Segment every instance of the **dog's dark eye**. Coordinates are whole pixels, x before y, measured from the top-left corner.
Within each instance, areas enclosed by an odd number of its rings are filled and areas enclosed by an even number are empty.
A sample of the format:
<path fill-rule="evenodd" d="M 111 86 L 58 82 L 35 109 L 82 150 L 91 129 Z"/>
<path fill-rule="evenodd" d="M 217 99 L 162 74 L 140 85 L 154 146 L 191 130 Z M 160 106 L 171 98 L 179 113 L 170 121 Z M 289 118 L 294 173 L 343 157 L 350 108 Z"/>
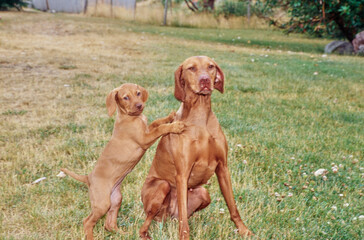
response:
<path fill-rule="evenodd" d="M 193 65 L 192 67 L 189 67 L 188 70 L 193 71 L 197 70 L 196 69 Z"/>
<path fill-rule="evenodd" d="M 137 92 L 137 96 L 140 96 L 141 92 Z"/>
<path fill-rule="evenodd" d="M 129 98 L 130 97 L 126 96 L 122 98 L 125 100 L 129 100 Z"/>
<path fill-rule="evenodd" d="M 208 65 L 210 66 L 207 68 L 212 69 L 216 66 L 212 65 Z"/>

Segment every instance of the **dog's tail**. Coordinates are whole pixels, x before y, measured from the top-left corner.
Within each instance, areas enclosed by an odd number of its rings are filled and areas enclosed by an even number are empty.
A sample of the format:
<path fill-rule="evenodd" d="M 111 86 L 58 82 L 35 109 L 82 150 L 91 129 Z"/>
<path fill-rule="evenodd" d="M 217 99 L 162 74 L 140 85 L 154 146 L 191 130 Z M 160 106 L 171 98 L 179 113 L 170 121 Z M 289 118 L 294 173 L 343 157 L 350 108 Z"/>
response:
<path fill-rule="evenodd" d="M 71 177 L 81 182 L 83 182 L 87 184 L 88 184 L 88 176 L 86 175 L 79 175 L 65 168 L 61 168 L 61 172 L 62 171 Z"/>

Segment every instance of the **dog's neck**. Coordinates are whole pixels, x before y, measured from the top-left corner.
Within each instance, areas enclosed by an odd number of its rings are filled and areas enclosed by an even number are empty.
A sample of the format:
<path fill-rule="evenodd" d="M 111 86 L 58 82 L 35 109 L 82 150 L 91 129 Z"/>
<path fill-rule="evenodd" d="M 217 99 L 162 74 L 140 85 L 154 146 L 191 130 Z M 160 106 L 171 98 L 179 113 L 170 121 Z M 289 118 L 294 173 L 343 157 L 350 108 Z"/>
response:
<path fill-rule="evenodd" d="M 180 112 L 180 120 L 191 123 L 197 125 L 206 125 L 208 120 L 211 113 L 211 95 L 204 95 L 194 94 L 189 96 L 187 95 L 184 102 L 183 102 L 179 111 L 177 112 Z"/>

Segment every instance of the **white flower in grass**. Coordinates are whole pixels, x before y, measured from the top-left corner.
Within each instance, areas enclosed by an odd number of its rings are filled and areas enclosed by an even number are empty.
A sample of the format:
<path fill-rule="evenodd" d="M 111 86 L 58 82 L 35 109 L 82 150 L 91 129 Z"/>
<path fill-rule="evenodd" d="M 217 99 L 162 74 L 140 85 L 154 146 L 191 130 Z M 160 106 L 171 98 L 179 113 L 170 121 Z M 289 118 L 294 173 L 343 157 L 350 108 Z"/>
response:
<path fill-rule="evenodd" d="M 60 171 L 56 176 L 61 178 L 66 177 L 66 174 L 62 171 Z"/>
<path fill-rule="evenodd" d="M 237 144 L 236 146 L 241 148 L 242 146 L 242 144 Z"/>
<path fill-rule="evenodd" d="M 243 160 L 243 164 L 247 165 L 248 162 L 245 160 Z"/>
<path fill-rule="evenodd" d="M 277 192 L 275 192 L 275 196 L 278 197 L 281 195 Z"/>
<path fill-rule="evenodd" d="M 344 207 L 348 207 L 349 205 L 349 203 L 344 203 L 343 205 Z"/>
<path fill-rule="evenodd" d="M 337 209 L 337 207 L 335 205 L 331 207 L 331 209 L 336 211 Z"/>
<path fill-rule="evenodd" d="M 359 220 L 364 220 L 364 215 L 360 215 L 359 218 Z"/>
<path fill-rule="evenodd" d="M 318 72 L 314 72 L 313 75 L 318 75 Z"/>
<path fill-rule="evenodd" d="M 340 198 L 341 197 L 345 196 L 343 194 L 339 194 Z"/>
<path fill-rule="evenodd" d="M 301 220 L 297 217 L 296 220 L 297 221 Z"/>
<path fill-rule="evenodd" d="M 289 192 L 287 196 L 290 197 L 294 196 L 292 195 L 294 194 Z"/>
<path fill-rule="evenodd" d="M 325 182 L 327 180 L 327 176 L 323 176 L 322 178 Z"/>
<path fill-rule="evenodd" d="M 317 177 L 323 175 L 323 176 L 327 174 L 328 171 L 325 169 L 322 168 L 317 170 L 314 172 L 315 177 L 316 176 Z"/>
<path fill-rule="evenodd" d="M 357 219 L 357 217 L 355 217 L 351 220 L 356 221 Z"/>
<path fill-rule="evenodd" d="M 220 214 L 224 214 L 225 212 L 226 211 L 222 208 L 220 208 L 219 211 Z"/>

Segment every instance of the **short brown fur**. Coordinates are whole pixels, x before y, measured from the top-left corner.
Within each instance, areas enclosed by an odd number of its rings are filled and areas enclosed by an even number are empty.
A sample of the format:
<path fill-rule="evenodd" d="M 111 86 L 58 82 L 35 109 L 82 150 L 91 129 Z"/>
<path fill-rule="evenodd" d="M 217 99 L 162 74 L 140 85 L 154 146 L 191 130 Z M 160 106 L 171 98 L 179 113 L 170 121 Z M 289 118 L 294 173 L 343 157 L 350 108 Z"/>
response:
<path fill-rule="evenodd" d="M 188 218 L 195 212 L 207 207 L 211 201 L 208 191 L 203 187 L 215 172 L 218 179 L 219 185 L 230 212 L 231 218 L 235 224 L 241 236 L 253 235 L 252 233 L 244 224 L 237 209 L 233 194 L 230 176 L 227 165 L 227 159 L 228 145 L 224 134 L 215 115 L 211 110 L 211 93 L 214 88 L 223 93 L 224 89 L 224 75 L 221 69 L 212 59 L 203 56 L 187 58 L 175 72 L 175 97 L 182 103 L 176 115 L 175 120 L 184 122 L 187 126 L 184 132 L 178 135 L 168 135 L 163 137 L 160 142 L 149 173 L 142 189 L 142 200 L 147 217 L 140 231 L 140 238 L 149 239 L 148 230 L 153 219 L 162 220 L 169 216 L 179 220 L 179 239 L 189 239 L 189 231 Z"/>
<path fill-rule="evenodd" d="M 78 175 L 66 169 L 60 169 L 65 173 L 79 181 L 84 182 L 88 185 L 92 212 L 83 222 L 86 239 L 93 239 L 93 227 L 100 218 L 107 213 L 105 224 L 105 228 L 110 231 L 117 231 L 117 217 L 118 211 L 121 205 L 122 197 L 120 189 L 121 183 L 127 174 L 134 168 L 146 151 L 160 136 L 172 133 L 181 133 L 184 128 L 184 124 L 180 122 L 171 123 L 175 115 L 174 111 L 167 117 L 156 120 L 147 126 L 147 119 L 142 113 L 146 101 L 148 97 L 148 92 L 142 87 L 135 84 L 124 84 L 109 93 L 106 100 L 106 104 L 109 116 L 112 116 L 117 109 L 117 115 L 112 136 L 98 160 L 94 169 L 89 175 Z"/>

